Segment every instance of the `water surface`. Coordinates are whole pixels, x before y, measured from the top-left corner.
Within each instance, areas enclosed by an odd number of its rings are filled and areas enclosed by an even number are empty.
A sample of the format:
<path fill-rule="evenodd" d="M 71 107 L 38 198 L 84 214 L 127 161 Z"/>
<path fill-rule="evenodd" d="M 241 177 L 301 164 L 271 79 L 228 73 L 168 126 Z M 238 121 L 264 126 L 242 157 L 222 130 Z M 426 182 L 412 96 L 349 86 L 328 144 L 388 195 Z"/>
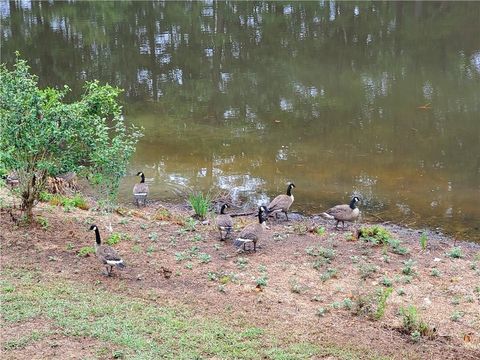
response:
<path fill-rule="evenodd" d="M 27 59 L 43 85 L 70 85 L 73 96 L 80 95 L 84 81 L 96 78 L 123 88 L 126 119 L 144 127 L 145 132 L 121 190 L 122 198 L 128 201 L 137 170 L 143 170 L 149 179 L 153 198 L 180 200 L 191 190 L 227 190 L 238 200 L 258 204 L 285 190 L 289 181 L 296 183 L 294 210 L 315 213 L 335 204 L 347 202 L 352 194 L 361 195 L 363 214 L 420 228 L 431 227 L 468 239 L 479 240 L 480 196 L 480 3 L 472 2 L 277 2 L 38 2 L 1 2 L 1 61 L 12 63 L 16 49 Z"/>

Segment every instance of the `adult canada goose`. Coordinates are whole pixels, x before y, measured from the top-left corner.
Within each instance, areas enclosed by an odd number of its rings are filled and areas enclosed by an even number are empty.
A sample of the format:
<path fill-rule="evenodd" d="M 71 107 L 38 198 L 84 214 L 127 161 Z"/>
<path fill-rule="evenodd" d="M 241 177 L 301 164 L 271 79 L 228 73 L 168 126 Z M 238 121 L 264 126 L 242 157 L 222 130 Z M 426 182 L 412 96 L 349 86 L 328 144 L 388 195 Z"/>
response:
<path fill-rule="evenodd" d="M 337 230 L 340 220 L 342 223 L 342 230 L 344 227 L 344 221 L 353 221 L 357 219 L 361 211 L 356 207 L 356 203 L 361 200 L 356 196 L 354 196 L 351 201 L 349 205 L 345 204 L 335 206 L 327 210 L 320 215 L 328 219 L 335 219 L 337 222 L 335 227 Z"/>
<path fill-rule="evenodd" d="M 267 209 L 263 206 L 260 206 L 258 213 L 258 223 L 253 223 L 246 226 L 240 233 L 237 238 L 234 242 L 234 245 L 239 249 L 242 245 L 244 251 L 246 243 L 253 243 L 253 250 L 256 251 L 256 245 L 263 232 L 266 227 L 265 221 L 268 215 Z"/>
<path fill-rule="evenodd" d="M 223 204 L 221 208 L 220 214 L 217 216 L 216 221 L 216 225 L 220 233 L 220 240 L 223 241 L 230 233 L 233 227 L 233 220 L 229 214 L 225 214 L 225 210 L 229 207 L 227 204 Z M 225 233 L 225 238 L 223 235 L 224 231 Z"/>
<path fill-rule="evenodd" d="M 108 246 L 101 245 L 101 239 L 99 231 L 97 226 L 94 223 L 89 229 L 95 231 L 96 238 L 95 247 L 95 253 L 98 259 L 106 266 L 107 274 L 110 277 L 114 266 L 122 269 L 126 267 L 125 263 L 119 256 L 114 249 Z"/>
<path fill-rule="evenodd" d="M 279 212 L 284 212 L 286 216 L 288 222 L 288 216 L 287 212 L 294 200 L 294 197 L 291 191 L 296 186 L 292 183 L 290 183 L 287 188 L 287 193 L 279 195 L 273 199 L 267 207 L 268 213 L 275 213 L 275 217 L 277 218 Z"/>
<path fill-rule="evenodd" d="M 135 204 L 138 206 L 140 206 L 141 201 L 145 207 L 146 201 L 149 189 L 147 184 L 145 182 L 145 176 L 143 172 L 139 172 L 138 171 L 137 176 L 141 176 L 141 179 L 140 183 L 135 184 L 133 188 L 133 193 Z"/>

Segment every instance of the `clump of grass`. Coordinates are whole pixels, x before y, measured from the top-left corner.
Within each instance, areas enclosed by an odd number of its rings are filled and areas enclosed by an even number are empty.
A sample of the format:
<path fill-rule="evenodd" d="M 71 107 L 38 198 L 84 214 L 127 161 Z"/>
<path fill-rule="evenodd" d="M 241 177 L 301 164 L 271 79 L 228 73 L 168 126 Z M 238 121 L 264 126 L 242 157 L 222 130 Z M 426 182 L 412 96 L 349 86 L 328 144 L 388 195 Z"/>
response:
<path fill-rule="evenodd" d="M 78 256 L 85 257 L 90 255 L 91 254 L 95 253 L 95 249 L 91 246 L 85 246 L 87 247 L 82 247 L 78 252 Z"/>
<path fill-rule="evenodd" d="M 319 269 L 325 264 L 330 264 L 333 259 L 334 259 L 335 255 L 335 250 L 322 247 L 323 246 L 313 246 L 315 247 L 310 247 L 306 249 L 307 254 L 316 258 L 314 262 L 313 266 L 315 269 Z"/>
<path fill-rule="evenodd" d="M 320 317 L 322 317 L 326 315 L 329 311 L 329 309 L 328 308 L 320 307 L 321 308 L 317 309 L 316 315 Z"/>
<path fill-rule="evenodd" d="M 385 276 L 384 276 L 381 282 L 383 286 L 387 287 L 391 287 L 393 283 L 392 280 Z"/>
<path fill-rule="evenodd" d="M 433 268 L 431 271 L 430 275 L 434 277 L 440 277 L 441 275 L 441 273 L 437 268 Z"/>
<path fill-rule="evenodd" d="M 237 267 L 241 270 L 243 270 L 247 267 L 248 261 L 246 258 L 240 257 L 238 259 L 237 257 L 236 263 Z"/>
<path fill-rule="evenodd" d="M 112 246 L 118 244 L 122 239 L 122 234 L 114 232 L 107 238 L 105 242 L 109 245 Z"/>
<path fill-rule="evenodd" d="M 433 336 L 433 331 L 428 324 L 423 321 L 419 316 L 417 308 L 411 304 L 407 308 L 400 308 L 400 314 L 402 317 L 402 329 L 406 332 L 410 334 L 411 336 L 415 333 L 417 333 L 421 336 Z M 419 335 L 415 334 L 415 338 Z"/>
<path fill-rule="evenodd" d="M 191 194 L 190 194 L 188 199 L 190 204 L 195 212 L 196 216 L 201 219 L 204 219 L 208 212 L 210 207 L 211 201 L 210 194 L 208 193 L 204 195 L 202 192 L 195 192 Z"/>
<path fill-rule="evenodd" d="M 49 227 L 49 222 L 47 218 L 41 216 L 37 216 L 36 219 L 37 223 L 43 228 L 41 229 L 47 230 Z"/>
<path fill-rule="evenodd" d="M 211 256 L 209 254 L 205 253 L 201 253 L 197 256 L 201 263 L 206 264 L 210 262 L 211 260 Z"/>
<path fill-rule="evenodd" d="M 52 205 L 57 206 L 62 206 L 66 208 L 78 208 L 84 210 L 88 210 L 89 208 L 88 204 L 85 198 L 83 198 L 81 194 L 76 194 L 72 197 L 69 197 L 58 194 L 51 194 L 47 192 L 41 192 L 39 198 L 39 200 L 43 202 L 47 202 Z"/>
<path fill-rule="evenodd" d="M 446 253 L 447 256 L 451 258 L 462 258 L 463 256 L 463 254 L 460 247 L 453 247 L 450 251 Z"/>
<path fill-rule="evenodd" d="M 324 226 L 318 226 L 320 227 L 316 227 L 315 232 L 316 235 L 322 236 L 324 235 L 326 230 Z"/>
<path fill-rule="evenodd" d="M 419 239 L 420 247 L 421 245 L 422 250 L 426 250 L 426 249 L 428 245 L 428 236 L 426 232 L 424 231 L 421 235 Z"/>
<path fill-rule="evenodd" d="M 332 278 L 336 278 L 338 273 L 338 270 L 335 268 L 328 268 L 325 272 L 321 274 L 320 279 L 323 283 L 324 282 Z"/>
<path fill-rule="evenodd" d="M 450 317 L 451 320 L 455 322 L 458 322 L 464 315 L 464 313 L 460 311 L 456 310 L 455 310 Z"/>

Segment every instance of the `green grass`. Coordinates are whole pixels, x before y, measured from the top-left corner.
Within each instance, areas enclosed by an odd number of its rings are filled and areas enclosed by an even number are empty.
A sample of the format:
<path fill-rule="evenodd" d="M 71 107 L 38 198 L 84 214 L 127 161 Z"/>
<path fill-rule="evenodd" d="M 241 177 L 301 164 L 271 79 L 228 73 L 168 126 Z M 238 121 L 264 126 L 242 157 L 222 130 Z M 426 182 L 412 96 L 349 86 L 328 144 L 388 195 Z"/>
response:
<path fill-rule="evenodd" d="M 420 245 L 422 249 L 422 250 L 426 250 L 426 249 L 428 245 L 428 236 L 426 232 L 423 232 L 420 237 L 419 240 Z"/>
<path fill-rule="evenodd" d="M 8 325 L 27 321 L 32 322 L 38 319 L 50 321 L 57 331 L 68 338 L 88 338 L 100 341 L 98 352 L 107 347 L 112 355 L 119 354 L 128 359 L 191 359 L 210 358 L 233 359 L 309 359 L 313 357 L 332 356 L 339 359 L 379 359 L 375 354 L 366 350 L 328 344 L 324 346 L 304 342 L 292 345 L 280 343 L 268 330 L 242 322 L 241 328 L 233 327 L 218 319 L 197 316 L 184 306 L 169 307 L 130 296 L 116 294 L 91 285 L 81 284 L 58 279 L 48 281 L 41 278 L 41 274 L 22 271 L 3 270 L 0 284 L 3 322 Z M 8 352 L 23 347 L 50 334 L 33 332 L 26 338 L 17 338 L 4 343 L 4 350 L 8 358 Z"/>
<path fill-rule="evenodd" d="M 89 254 L 93 254 L 95 253 L 95 249 L 91 246 L 86 246 L 81 248 L 78 253 L 78 256 L 85 257 L 89 255 Z"/>
<path fill-rule="evenodd" d="M 199 218 L 204 219 L 206 215 L 207 214 L 211 204 L 211 200 L 210 195 L 208 192 L 205 196 L 202 192 L 195 193 L 195 192 L 191 194 L 190 194 L 188 199 L 190 204 L 195 212 L 195 213 Z"/>
<path fill-rule="evenodd" d="M 78 208 L 84 210 L 88 210 L 89 206 L 85 198 L 83 198 L 81 194 L 76 194 L 72 197 L 69 197 L 58 194 L 51 194 L 47 192 L 41 192 L 39 198 L 40 201 L 47 202 L 52 205 L 58 206 L 62 206 L 66 208 Z"/>
<path fill-rule="evenodd" d="M 389 246 L 391 252 L 396 254 L 403 255 L 408 254 L 409 250 L 401 244 L 400 240 L 394 238 L 390 232 L 382 226 L 378 225 L 371 226 L 365 226 L 360 229 L 360 236 L 364 241 L 372 244 L 377 246 L 382 245 Z"/>
<path fill-rule="evenodd" d="M 462 258 L 463 256 L 463 254 L 460 247 L 453 247 L 446 255 L 451 258 Z"/>

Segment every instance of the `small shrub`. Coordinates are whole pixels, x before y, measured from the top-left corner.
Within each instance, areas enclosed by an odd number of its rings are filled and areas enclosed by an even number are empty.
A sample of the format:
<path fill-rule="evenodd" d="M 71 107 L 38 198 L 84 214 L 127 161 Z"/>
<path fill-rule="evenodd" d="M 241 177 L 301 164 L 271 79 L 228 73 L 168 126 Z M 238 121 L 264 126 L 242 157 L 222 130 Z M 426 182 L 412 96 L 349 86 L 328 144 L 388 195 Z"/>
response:
<path fill-rule="evenodd" d="M 325 231 L 325 227 L 321 226 L 319 228 L 318 226 L 315 230 L 316 235 L 322 236 L 324 235 L 326 230 Z"/>
<path fill-rule="evenodd" d="M 464 313 L 460 311 L 456 310 L 452 313 L 452 314 L 450 318 L 452 321 L 456 322 L 460 320 L 464 315 Z"/>
<path fill-rule="evenodd" d="M 197 192 L 199 193 L 194 193 L 190 194 L 189 198 L 189 202 L 195 212 L 195 213 L 199 218 L 204 219 L 209 210 L 211 201 L 209 192 L 205 195 L 201 192 Z"/>
<path fill-rule="evenodd" d="M 385 276 L 384 276 L 381 283 L 382 283 L 383 286 L 387 287 L 391 287 L 393 283 L 392 280 Z"/>
<path fill-rule="evenodd" d="M 257 287 L 263 288 L 267 286 L 268 282 L 268 277 L 265 275 L 263 275 L 256 279 L 256 283 Z"/>
<path fill-rule="evenodd" d="M 358 267 L 358 271 L 359 269 L 361 279 L 365 280 L 371 276 L 372 274 L 377 272 L 378 271 L 378 267 L 372 264 L 363 264 Z"/>
<path fill-rule="evenodd" d="M 380 289 L 377 293 L 377 302 L 376 311 L 373 317 L 377 320 L 383 318 L 385 311 L 386 307 L 386 303 L 389 297 L 393 291 L 393 288 L 390 287 L 386 289 Z"/>
<path fill-rule="evenodd" d="M 401 296 L 405 295 L 405 290 L 403 288 L 399 288 L 398 290 L 397 288 L 397 293 L 400 297 Z"/>
<path fill-rule="evenodd" d="M 248 260 L 245 258 L 240 257 L 236 260 L 236 264 L 239 269 L 244 270 L 246 267 L 248 263 Z"/>
<path fill-rule="evenodd" d="M 158 239 L 158 233 L 156 232 L 151 232 L 150 234 L 149 232 L 148 238 L 152 241 L 157 241 Z"/>
<path fill-rule="evenodd" d="M 91 246 L 86 246 L 81 248 L 78 253 L 78 256 L 85 257 L 95 253 L 95 249 Z"/>
<path fill-rule="evenodd" d="M 300 235 L 304 235 L 308 233 L 309 229 L 308 225 L 306 223 L 302 222 L 296 222 L 293 226 L 293 230 L 295 234 Z"/>
<path fill-rule="evenodd" d="M 325 272 L 321 274 L 320 279 L 323 283 L 324 282 L 332 278 L 336 278 L 337 276 L 338 270 L 335 268 L 328 268 Z"/>
<path fill-rule="evenodd" d="M 328 309 L 321 307 L 317 310 L 316 314 L 317 316 L 322 317 L 326 315 L 329 311 Z"/>
<path fill-rule="evenodd" d="M 41 216 L 37 216 L 36 219 L 36 220 L 41 227 L 45 230 L 49 228 L 49 223 L 48 219 Z"/>
<path fill-rule="evenodd" d="M 389 246 L 392 252 L 398 254 L 403 255 L 408 253 L 410 251 L 408 249 L 402 246 L 400 240 L 393 238 L 390 232 L 383 227 L 379 225 L 375 225 L 368 227 L 362 227 L 359 231 L 359 236 L 365 241 L 370 243 L 374 245 L 382 245 Z"/>
<path fill-rule="evenodd" d="M 462 258 L 463 256 L 463 254 L 460 247 L 453 247 L 446 255 L 451 258 Z"/>
<path fill-rule="evenodd" d="M 198 258 L 202 264 L 203 263 L 206 264 L 210 262 L 211 260 L 211 256 L 209 254 L 205 253 L 200 253 L 199 255 L 198 253 Z"/>

